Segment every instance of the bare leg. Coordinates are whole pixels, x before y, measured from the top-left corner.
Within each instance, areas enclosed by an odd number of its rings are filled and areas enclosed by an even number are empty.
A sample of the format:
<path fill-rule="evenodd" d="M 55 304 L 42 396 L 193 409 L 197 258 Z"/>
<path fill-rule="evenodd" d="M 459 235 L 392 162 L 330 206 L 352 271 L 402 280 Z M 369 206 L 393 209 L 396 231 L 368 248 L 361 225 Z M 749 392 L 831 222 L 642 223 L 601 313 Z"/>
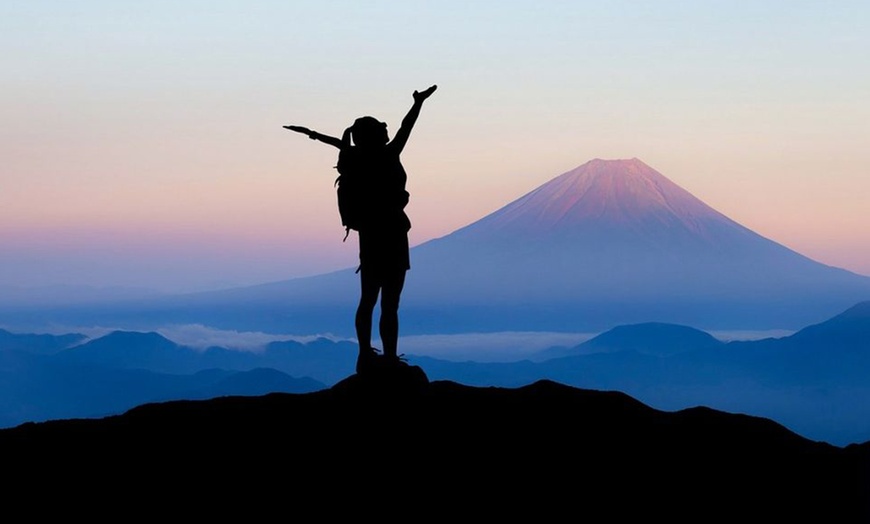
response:
<path fill-rule="evenodd" d="M 374 278 L 364 270 L 360 271 L 361 292 L 360 299 L 355 318 L 355 324 L 359 348 L 361 353 L 368 350 L 371 346 L 372 324 L 373 313 L 377 302 L 380 288 L 378 280 Z"/>
<path fill-rule="evenodd" d="M 402 292 L 405 280 L 405 270 L 401 270 L 396 273 L 385 278 L 382 283 L 383 284 L 381 298 L 381 313 L 379 325 L 380 334 L 383 344 L 383 349 L 385 357 L 397 357 L 397 351 L 399 326 L 398 313 L 401 292 Z"/>

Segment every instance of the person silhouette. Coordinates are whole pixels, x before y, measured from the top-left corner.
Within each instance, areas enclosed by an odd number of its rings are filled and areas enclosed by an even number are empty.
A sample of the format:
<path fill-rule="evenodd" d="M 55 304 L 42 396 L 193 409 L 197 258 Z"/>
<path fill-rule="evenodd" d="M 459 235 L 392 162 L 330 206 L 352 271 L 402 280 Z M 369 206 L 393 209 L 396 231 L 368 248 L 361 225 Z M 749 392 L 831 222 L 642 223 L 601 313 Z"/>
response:
<path fill-rule="evenodd" d="M 356 373 L 363 373 L 380 365 L 397 366 L 406 364 L 398 351 L 399 320 L 398 315 L 400 299 L 410 265 L 408 233 L 411 227 L 411 222 L 405 211 L 409 196 L 406 190 L 407 175 L 400 158 L 425 100 L 438 88 L 435 84 L 425 90 L 413 92 L 413 103 L 395 135 L 390 141 L 386 123 L 368 115 L 358 118 L 344 132 L 341 139 L 313 131 L 302 126 L 290 125 L 283 127 L 343 150 L 351 149 L 366 178 L 368 203 L 364 223 L 358 228 L 359 250 L 360 297 L 355 316 L 355 328 L 359 345 L 359 353 L 356 364 Z M 383 355 L 371 345 L 373 316 L 380 295 L 379 332 L 383 346 Z"/>

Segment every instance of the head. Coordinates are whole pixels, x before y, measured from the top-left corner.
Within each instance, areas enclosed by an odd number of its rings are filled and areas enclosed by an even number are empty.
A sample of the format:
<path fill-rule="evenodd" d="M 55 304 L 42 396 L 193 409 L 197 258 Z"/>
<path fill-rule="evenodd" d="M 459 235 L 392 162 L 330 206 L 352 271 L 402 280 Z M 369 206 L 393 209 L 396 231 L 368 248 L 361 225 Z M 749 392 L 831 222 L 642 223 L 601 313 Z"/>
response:
<path fill-rule="evenodd" d="M 381 146 L 386 144 L 389 140 L 387 132 L 387 124 L 379 121 L 373 117 L 369 116 L 357 118 L 352 126 L 351 136 L 355 145 L 364 147 Z"/>

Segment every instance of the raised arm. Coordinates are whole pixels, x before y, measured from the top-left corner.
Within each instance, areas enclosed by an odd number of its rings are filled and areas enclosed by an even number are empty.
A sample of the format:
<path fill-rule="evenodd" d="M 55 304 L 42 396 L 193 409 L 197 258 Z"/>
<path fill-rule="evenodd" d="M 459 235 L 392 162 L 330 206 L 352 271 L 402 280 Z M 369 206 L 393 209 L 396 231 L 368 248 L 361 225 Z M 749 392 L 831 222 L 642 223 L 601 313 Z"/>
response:
<path fill-rule="evenodd" d="M 396 147 L 400 153 L 405 146 L 418 117 L 423 103 L 438 87 L 434 85 L 423 91 L 414 91 L 413 95 L 414 103 L 402 121 L 401 126 L 390 143 L 392 147 Z"/>
<path fill-rule="evenodd" d="M 342 139 L 338 139 L 338 138 L 316 132 L 301 126 L 290 125 L 286 126 L 282 126 L 283 128 L 303 134 L 307 135 L 311 139 L 320 141 L 340 149 L 343 145 Z M 348 134 L 347 130 L 344 134 Z M 348 139 L 349 141 L 349 134 Z"/>

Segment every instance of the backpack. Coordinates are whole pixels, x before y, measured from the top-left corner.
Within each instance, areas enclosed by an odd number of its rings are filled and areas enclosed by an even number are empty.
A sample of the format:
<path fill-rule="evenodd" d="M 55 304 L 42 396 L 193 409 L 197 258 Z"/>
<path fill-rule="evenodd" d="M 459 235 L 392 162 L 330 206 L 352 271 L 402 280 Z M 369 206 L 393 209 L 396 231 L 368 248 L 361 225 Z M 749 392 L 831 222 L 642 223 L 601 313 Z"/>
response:
<path fill-rule="evenodd" d="M 340 176 L 336 178 L 334 185 L 336 187 L 338 207 L 342 225 L 347 229 L 343 242 L 347 238 L 351 229 L 359 231 L 364 218 L 364 209 L 368 197 L 364 169 L 362 169 L 359 153 L 351 147 L 345 147 L 340 150 L 336 167 Z"/>
<path fill-rule="evenodd" d="M 385 188 L 381 180 L 372 179 L 373 173 L 385 170 L 384 158 L 376 154 L 365 153 L 354 147 L 344 147 L 340 149 L 336 168 L 339 174 L 334 183 L 337 193 L 337 201 L 342 225 L 347 229 L 343 241 L 346 241 L 351 229 L 358 231 L 367 223 L 381 215 L 385 209 L 403 209 L 408 202 L 409 194 L 402 188 Z M 402 213 L 402 217 L 407 221 L 407 217 Z M 409 221 L 406 228 L 410 228 Z"/>

